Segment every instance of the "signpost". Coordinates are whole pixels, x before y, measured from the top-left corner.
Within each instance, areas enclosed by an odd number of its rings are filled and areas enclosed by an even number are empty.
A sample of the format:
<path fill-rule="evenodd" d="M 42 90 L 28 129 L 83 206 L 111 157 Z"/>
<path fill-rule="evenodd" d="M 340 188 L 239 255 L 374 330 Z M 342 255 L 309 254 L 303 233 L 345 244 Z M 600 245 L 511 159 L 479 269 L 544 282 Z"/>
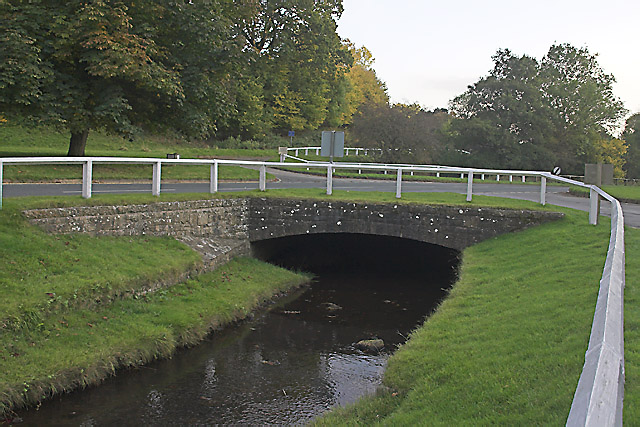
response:
<path fill-rule="evenodd" d="M 291 130 L 289 132 L 288 130 L 288 135 L 290 138 L 290 142 L 291 144 L 289 145 L 293 146 L 292 143 L 293 138 L 295 135 L 295 131 Z"/>
<path fill-rule="evenodd" d="M 333 162 L 334 157 L 344 157 L 344 132 L 328 131 L 323 131 L 322 134 L 321 152 L 321 156 L 326 157 L 330 157 L 330 162 Z"/>

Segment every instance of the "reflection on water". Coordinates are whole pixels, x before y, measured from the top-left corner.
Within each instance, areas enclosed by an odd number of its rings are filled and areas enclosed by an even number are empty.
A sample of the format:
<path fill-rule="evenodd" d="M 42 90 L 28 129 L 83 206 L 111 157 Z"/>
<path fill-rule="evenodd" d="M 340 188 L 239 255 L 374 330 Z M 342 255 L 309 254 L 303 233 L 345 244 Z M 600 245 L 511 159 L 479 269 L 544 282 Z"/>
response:
<path fill-rule="evenodd" d="M 123 371 L 100 386 L 55 399 L 20 415 L 28 425 L 174 425 L 197 424 L 299 424 L 310 420 L 333 406 L 347 404 L 368 393 L 372 393 L 380 383 L 388 356 L 444 295 L 442 288 L 448 285 L 423 276 L 414 278 L 386 277 L 376 272 L 375 277 L 341 272 L 336 276 L 325 276 L 308 288 L 302 290 L 273 306 L 269 312 L 258 313 L 254 318 L 215 334 L 198 347 L 180 351 L 170 360 L 160 361 L 136 370 Z M 385 349 L 379 354 L 366 354 L 353 346 L 356 341 L 375 337 L 385 340 Z"/>

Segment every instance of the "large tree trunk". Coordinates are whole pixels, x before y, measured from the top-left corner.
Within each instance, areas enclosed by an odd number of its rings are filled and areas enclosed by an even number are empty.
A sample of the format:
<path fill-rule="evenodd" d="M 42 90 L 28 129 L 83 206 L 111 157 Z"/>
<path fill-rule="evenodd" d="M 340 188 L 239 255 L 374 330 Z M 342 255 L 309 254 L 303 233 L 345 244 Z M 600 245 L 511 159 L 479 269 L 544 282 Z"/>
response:
<path fill-rule="evenodd" d="M 67 156 L 76 156 L 81 157 L 85 155 L 85 149 L 89 130 L 88 129 L 78 132 L 71 132 L 70 144 Z"/>

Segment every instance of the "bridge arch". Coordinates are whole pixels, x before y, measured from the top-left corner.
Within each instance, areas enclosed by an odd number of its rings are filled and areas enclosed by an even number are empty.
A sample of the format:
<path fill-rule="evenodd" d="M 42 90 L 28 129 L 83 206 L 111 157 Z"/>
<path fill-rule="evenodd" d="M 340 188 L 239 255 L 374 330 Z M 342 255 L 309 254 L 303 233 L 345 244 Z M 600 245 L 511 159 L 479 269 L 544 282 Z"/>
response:
<path fill-rule="evenodd" d="M 252 198 L 249 203 L 247 215 L 247 234 L 251 242 L 281 237 L 323 233 L 353 233 L 404 238 L 460 250 L 479 242 L 507 232 L 516 231 L 554 219 L 558 219 L 562 214 L 537 211 L 514 210 L 479 207 L 463 207 L 397 204 L 376 204 L 361 202 L 278 199 L 270 198 Z"/>

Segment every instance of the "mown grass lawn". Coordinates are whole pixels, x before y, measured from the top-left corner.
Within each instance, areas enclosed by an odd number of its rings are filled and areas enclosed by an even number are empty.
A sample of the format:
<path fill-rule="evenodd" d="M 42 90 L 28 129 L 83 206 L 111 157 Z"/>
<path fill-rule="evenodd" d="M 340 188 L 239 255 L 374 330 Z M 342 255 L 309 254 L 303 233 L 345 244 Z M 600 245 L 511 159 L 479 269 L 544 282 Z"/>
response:
<path fill-rule="evenodd" d="M 132 142 L 119 137 L 94 132 L 89 135 L 86 151 L 86 156 L 166 158 L 168 153 L 178 153 L 183 158 L 225 158 L 266 160 L 277 156 L 276 150 L 248 149 L 215 149 L 201 142 L 187 142 L 157 137 L 145 137 Z M 31 128 L 15 125 L 2 125 L 0 129 L 0 157 L 53 156 L 65 156 L 68 150 L 69 136 L 49 128 Z M 4 182 L 23 182 L 56 181 L 82 178 L 82 165 L 5 165 L 3 177 Z M 94 165 L 93 180 L 152 180 L 152 167 L 148 165 Z M 209 180 L 209 166 L 201 166 L 165 165 L 162 169 L 162 179 L 197 180 Z M 259 171 L 235 166 L 221 166 L 219 170 L 219 180 L 259 180 Z"/>
<path fill-rule="evenodd" d="M 640 185 L 631 185 L 627 186 L 619 185 L 604 185 L 602 189 L 622 202 L 640 203 Z M 588 197 L 590 189 L 579 187 L 572 187 L 569 191 L 573 194 Z"/>

